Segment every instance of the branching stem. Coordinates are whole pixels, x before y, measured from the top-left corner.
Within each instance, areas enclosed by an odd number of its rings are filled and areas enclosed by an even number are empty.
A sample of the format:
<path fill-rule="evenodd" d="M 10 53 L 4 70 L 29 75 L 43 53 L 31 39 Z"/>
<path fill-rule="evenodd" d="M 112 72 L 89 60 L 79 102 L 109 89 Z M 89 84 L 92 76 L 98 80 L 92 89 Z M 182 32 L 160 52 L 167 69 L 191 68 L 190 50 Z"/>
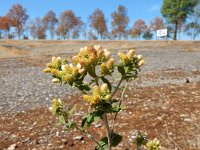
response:
<path fill-rule="evenodd" d="M 105 149 L 101 146 L 103 145 L 100 145 L 100 144 L 92 134 L 87 131 L 82 129 L 78 127 L 75 127 L 76 129 L 84 133 L 91 139 L 103 150 Z"/>
<path fill-rule="evenodd" d="M 121 106 L 125 92 L 128 86 L 128 81 L 127 81 L 121 95 L 119 103 L 119 108 Z M 112 132 L 114 132 L 114 128 L 116 117 L 117 119 L 118 112 L 116 112 L 112 121 Z"/>

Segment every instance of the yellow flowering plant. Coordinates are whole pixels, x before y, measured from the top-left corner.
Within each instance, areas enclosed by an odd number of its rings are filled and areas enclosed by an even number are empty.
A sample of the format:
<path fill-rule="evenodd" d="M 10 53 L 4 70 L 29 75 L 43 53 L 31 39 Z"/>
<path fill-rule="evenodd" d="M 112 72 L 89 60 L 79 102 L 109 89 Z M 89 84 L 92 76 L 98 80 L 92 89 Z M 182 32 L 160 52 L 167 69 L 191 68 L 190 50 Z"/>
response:
<path fill-rule="evenodd" d="M 70 64 L 68 60 L 57 57 L 53 57 L 51 62 L 47 64 L 47 68 L 42 71 L 51 74 L 53 78 L 52 82 L 55 83 L 68 84 L 68 85 L 76 87 L 81 91 L 83 99 L 89 106 L 88 113 L 83 117 L 81 125 L 71 120 L 70 119 L 72 114 L 75 110 L 75 107 L 70 108 L 72 109 L 65 110 L 62 101 L 54 99 L 50 108 L 53 114 L 57 116 L 62 124 L 69 128 L 75 128 L 83 132 L 89 136 L 96 144 L 95 150 L 99 150 L 106 149 L 111 150 L 111 148 L 118 145 L 122 139 L 122 136 L 114 132 L 115 122 L 118 112 L 122 110 L 122 102 L 124 93 L 127 87 L 129 82 L 137 78 L 141 67 L 144 63 L 144 58 L 140 55 L 136 55 L 135 51 L 136 50 L 132 49 L 126 53 L 120 52 L 118 54 L 119 59 L 118 63 L 111 55 L 111 52 L 105 49 L 98 45 L 93 46 L 88 46 L 81 48 L 79 53 L 72 57 Z M 102 121 L 104 125 L 107 132 L 107 135 L 100 140 L 102 141 L 97 141 L 95 137 L 87 131 L 91 124 L 98 121 Z M 112 85 L 109 79 L 117 72 L 120 73 L 121 77 L 117 85 Z M 119 89 L 123 81 L 126 83 L 121 93 L 121 97 L 118 101 L 114 97 L 116 93 Z M 108 115 L 113 115 L 112 120 L 108 120 Z"/>

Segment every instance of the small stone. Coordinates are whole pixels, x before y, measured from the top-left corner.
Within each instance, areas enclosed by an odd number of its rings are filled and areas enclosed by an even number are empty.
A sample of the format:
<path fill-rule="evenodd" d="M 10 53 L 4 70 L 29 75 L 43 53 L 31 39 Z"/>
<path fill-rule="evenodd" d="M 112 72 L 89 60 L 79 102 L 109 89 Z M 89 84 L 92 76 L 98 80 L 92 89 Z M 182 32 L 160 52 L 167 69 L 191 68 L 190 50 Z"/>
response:
<path fill-rule="evenodd" d="M 17 144 L 12 144 L 12 146 L 11 144 L 7 150 L 15 150 L 17 148 Z"/>
<path fill-rule="evenodd" d="M 189 122 L 193 121 L 192 120 L 188 118 L 184 118 L 184 121 Z"/>
<path fill-rule="evenodd" d="M 97 128 L 101 127 L 101 124 L 95 124 L 94 127 Z"/>
<path fill-rule="evenodd" d="M 74 139 L 72 140 L 79 140 L 81 141 L 85 138 L 82 136 L 77 136 L 72 138 Z"/>
<path fill-rule="evenodd" d="M 67 143 L 67 139 L 61 139 L 63 145 L 66 145 Z"/>
<path fill-rule="evenodd" d="M 59 132 L 56 132 L 56 136 L 59 137 Z"/>
<path fill-rule="evenodd" d="M 187 77 L 186 79 L 186 83 L 190 83 L 189 79 Z"/>

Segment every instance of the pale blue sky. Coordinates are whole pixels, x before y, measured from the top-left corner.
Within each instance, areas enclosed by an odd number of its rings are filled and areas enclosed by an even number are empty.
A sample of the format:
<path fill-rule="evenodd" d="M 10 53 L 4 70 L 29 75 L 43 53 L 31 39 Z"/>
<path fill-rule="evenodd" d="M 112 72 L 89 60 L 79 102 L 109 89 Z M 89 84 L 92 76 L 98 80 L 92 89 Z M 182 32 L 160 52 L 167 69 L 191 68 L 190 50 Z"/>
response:
<path fill-rule="evenodd" d="M 28 14 L 29 14 L 31 19 L 37 17 L 42 17 L 48 12 L 46 11 L 53 10 L 56 14 L 58 18 L 60 14 L 63 11 L 68 10 L 70 9 L 74 11 L 77 16 L 81 17 L 84 22 L 87 22 L 88 16 L 97 8 L 99 8 L 103 10 L 107 19 L 107 21 L 109 29 L 110 29 L 111 17 L 111 13 L 117 9 L 118 5 L 124 5 L 128 10 L 128 15 L 130 19 L 129 27 L 131 27 L 136 20 L 140 18 L 146 21 L 147 25 L 148 24 L 150 20 L 154 18 L 156 16 L 161 16 L 160 11 L 161 6 L 162 4 L 162 0 L 0 0 L 0 16 L 2 16 L 6 14 L 10 7 L 14 4 L 18 3 L 24 6 L 27 10 Z"/>

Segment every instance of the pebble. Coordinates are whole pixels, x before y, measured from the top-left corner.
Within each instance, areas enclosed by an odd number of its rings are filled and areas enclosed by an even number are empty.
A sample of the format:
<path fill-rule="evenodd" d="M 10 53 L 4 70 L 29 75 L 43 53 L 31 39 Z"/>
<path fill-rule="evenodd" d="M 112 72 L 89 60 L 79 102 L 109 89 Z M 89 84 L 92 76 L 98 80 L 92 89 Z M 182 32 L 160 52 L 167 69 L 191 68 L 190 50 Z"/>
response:
<path fill-rule="evenodd" d="M 82 136 L 75 136 L 77 137 L 73 137 L 73 140 L 77 140 L 81 141 L 85 138 Z"/>
<path fill-rule="evenodd" d="M 17 144 L 12 144 L 12 146 L 11 144 L 7 150 L 15 150 L 17 148 Z"/>

